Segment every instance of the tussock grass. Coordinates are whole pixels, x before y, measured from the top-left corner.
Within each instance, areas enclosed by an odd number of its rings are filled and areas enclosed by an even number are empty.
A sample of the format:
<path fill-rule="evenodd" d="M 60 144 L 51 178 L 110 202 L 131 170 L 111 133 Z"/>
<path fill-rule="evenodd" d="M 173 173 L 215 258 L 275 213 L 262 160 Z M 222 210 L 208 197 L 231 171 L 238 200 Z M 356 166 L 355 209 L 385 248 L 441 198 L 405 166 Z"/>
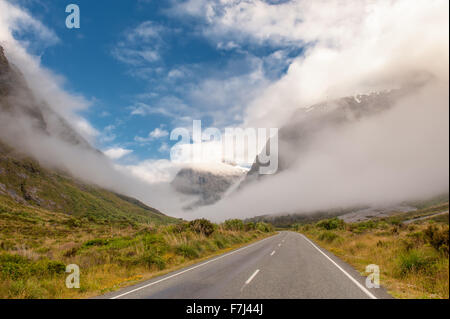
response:
<path fill-rule="evenodd" d="M 303 233 L 356 268 L 361 274 L 365 275 L 365 267 L 370 264 L 376 264 L 380 266 L 381 283 L 396 298 L 449 298 L 449 234 L 448 219 L 427 220 L 419 221 L 409 225 L 398 222 L 398 218 L 393 218 L 380 219 L 357 223 L 347 224 L 331 220 L 322 221 L 316 224 L 296 225 L 297 230 Z M 402 215 L 400 220 L 404 220 L 406 216 Z"/>
<path fill-rule="evenodd" d="M 8 201 L 0 201 L 0 298 L 80 298 L 94 296 L 126 286 L 176 268 L 184 266 L 266 236 L 270 235 L 273 231 L 270 225 L 263 224 L 241 229 L 229 229 L 226 224 L 220 225 L 213 224 L 206 220 L 200 220 L 188 223 L 182 222 L 170 225 L 129 223 L 122 221 L 105 223 L 96 221 L 87 221 L 82 217 L 70 216 L 33 207 L 8 206 Z M 66 274 L 65 267 L 69 264 L 78 264 L 81 272 L 81 289 L 68 289 L 65 285 Z"/>

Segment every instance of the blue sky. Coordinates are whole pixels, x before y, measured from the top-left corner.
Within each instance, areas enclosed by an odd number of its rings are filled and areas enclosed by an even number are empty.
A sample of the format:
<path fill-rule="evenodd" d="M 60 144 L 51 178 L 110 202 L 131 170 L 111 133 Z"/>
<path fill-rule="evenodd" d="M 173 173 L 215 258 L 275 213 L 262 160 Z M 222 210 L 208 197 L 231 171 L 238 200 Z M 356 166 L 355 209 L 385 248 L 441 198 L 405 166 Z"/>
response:
<path fill-rule="evenodd" d="M 115 155 L 126 162 L 169 157 L 169 148 L 174 142 L 169 140 L 168 133 L 176 126 L 190 127 L 193 120 L 202 120 L 202 125 L 220 127 L 239 125 L 245 115 L 245 104 L 272 81 L 281 77 L 286 71 L 290 58 L 301 54 L 301 46 L 280 42 L 255 41 L 226 34 L 219 36 L 208 32 L 208 23 L 204 18 L 181 14 L 173 9 L 179 2 L 142 0 L 134 1 L 80 0 L 71 2 L 78 4 L 81 12 L 81 29 L 68 29 L 65 25 L 67 1 L 21 0 L 19 4 L 54 33 L 61 40 L 52 46 L 40 45 L 39 41 L 30 41 L 29 48 L 34 54 L 41 56 L 41 65 L 66 78 L 64 90 L 81 95 L 91 102 L 91 106 L 81 113 L 99 133 L 96 139 L 96 146 L 101 149 L 118 148 L 129 150 L 124 158 L 125 152 Z M 16 38 L 30 40 L 27 34 L 15 34 Z"/>

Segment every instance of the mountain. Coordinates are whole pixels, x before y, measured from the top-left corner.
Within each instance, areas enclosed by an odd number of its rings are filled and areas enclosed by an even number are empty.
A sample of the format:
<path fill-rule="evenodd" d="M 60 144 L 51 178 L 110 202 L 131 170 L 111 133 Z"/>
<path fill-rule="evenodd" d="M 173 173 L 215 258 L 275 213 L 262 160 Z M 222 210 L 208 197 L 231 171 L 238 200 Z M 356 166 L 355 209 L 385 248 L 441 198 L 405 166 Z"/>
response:
<path fill-rule="evenodd" d="M 209 205 L 214 203 L 221 199 L 234 184 L 238 183 L 241 178 L 245 176 L 246 170 L 239 167 L 224 163 L 218 163 L 214 164 L 198 164 L 183 168 L 177 173 L 174 179 L 171 183 L 172 187 L 179 193 L 187 195 L 192 195 L 196 198 L 192 203 L 188 204 L 184 209 L 191 209 L 200 206 Z"/>
<path fill-rule="evenodd" d="M 307 152 L 309 148 L 314 146 L 314 139 L 318 134 L 327 129 L 335 129 L 359 120 L 379 114 L 391 108 L 399 98 L 403 97 L 420 84 L 419 82 L 408 86 L 408 88 L 402 89 L 364 94 L 327 101 L 305 108 L 300 108 L 294 112 L 287 123 L 279 129 L 278 136 L 278 169 L 276 174 L 289 168 L 300 160 L 303 154 Z M 242 182 L 238 188 L 241 189 L 249 184 L 262 178 L 270 178 L 271 175 L 262 175 L 258 173 L 261 166 L 257 156 L 253 164 L 246 177 Z M 262 152 L 269 154 L 270 150 L 269 140 Z"/>
<path fill-rule="evenodd" d="M 45 167 L 24 150 L 20 150 L 10 141 L 15 139 L 5 139 L 3 134 L 9 134 L 0 128 L 0 223 L 2 218 L 11 214 L 25 211 L 59 213 L 79 218 L 85 217 L 91 220 L 102 222 L 149 223 L 168 223 L 177 221 L 146 205 L 135 199 L 109 191 L 93 185 L 89 185 L 63 171 Z M 5 56 L 3 49 L 0 45 L 0 119 L 8 118 L 8 121 L 26 121 L 36 131 L 89 151 L 100 153 L 87 142 L 81 135 L 77 133 L 65 119 L 51 109 L 45 101 L 39 100 L 29 87 L 23 75 L 17 67 L 11 64 Z"/>
<path fill-rule="evenodd" d="M 84 147 L 84 148 L 96 151 L 81 135 L 76 132 L 66 120 L 50 108 L 46 101 L 39 99 L 33 94 L 20 70 L 14 65 L 9 62 L 4 53 L 4 49 L 0 46 L 0 112 L 7 115 L 27 121 L 32 124 L 33 129 L 48 135 L 56 137 L 68 143 Z"/>

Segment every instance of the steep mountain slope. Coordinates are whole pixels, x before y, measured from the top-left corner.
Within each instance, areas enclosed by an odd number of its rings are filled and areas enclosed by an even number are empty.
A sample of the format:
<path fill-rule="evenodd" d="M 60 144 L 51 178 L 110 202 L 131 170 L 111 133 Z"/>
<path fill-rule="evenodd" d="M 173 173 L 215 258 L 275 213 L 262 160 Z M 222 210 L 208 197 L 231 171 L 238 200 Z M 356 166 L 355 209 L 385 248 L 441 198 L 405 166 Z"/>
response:
<path fill-rule="evenodd" d="M 228 190 L 244 176 L 246 172 L 244 169 L 224 163 L 218 163 L 216 164 L 209 164 L 197 165 L 181 169 L 177 174 L 171 184 L 174 189 L 180 193 L 188 195 L 195 195 L 197 199 L 192 203 L 184 207 L 188 209 L 200 206 L 213 204 L 222 198 Z"/>
<path fill-rule="evenodd" d="M 22 119 L 32 123 L 32 128 L 45 134 L 59 138 L 66 142 L 83 147 L 87 149 L 94 150 L 87 141 L 70 126 L 65 119 L 51 109 L 46 102 L 37 98 L 30 89 L 23 75 L 18 68 L 9 62 L 5 55 L 2 47 L 0 45 L 0 110 L 3 114 Z"/>
<path fill-rule="evenodd" d="M 0 127 L 0 216 L 29 207 L 80 217 L 86 217 L 92 220 L 101 221 L 133 222 L 148 223 L 169 223 L 177 220 L 164 215 L 160 212 L 134 199 L 119 195 L 101 188 L 83 183 L 66 173 L 42 167 L 40 163 L 26 154 L 27 150 L 19 150 L 10 142 L 20 136 L 11 136 L 10 132 Z M 21 122 L 31 123 L 32 130 L 81 148 L 89 152 L 101 153 L 95 149 L 79 134 L 73 129 L 67 121 L 51 109 L 45 101 L 38 100 L 29 87 L 21 72 L 13 65 L 9 63 L 0 45 L 0 120 L 8 119 L 9 122 L 17 123 L 16 128 Z"/>
<path fill-rule="evenodd" d="M 169 223 L 177 220 L 166 216 L 160 212 L 134 199 L 105 190 L 98 187 L 82 183 L 63 173 L 41 167 L 38 162 L 0 143 L 0 207 L 7 211 L 6 207 L 17 209 L 25 207 L 32 207 L 65 214 L 77 217 L 86 217 L 91 220 L 107 222 L 112 221 L 120 222 L 161 223 Z"/>
<path fill-rule="evenodd" d="M 278 136 L 278 173 L 289 168 L 300 160 L 303 154 L 307 152 L 309 148 L 314 146 L 314 138 L 324 130 L 335 129 L 345 125 L 353 123 L 365 118 L 377 115 L 391 108 L 399 98 L 403 97 L 420 84 L 412 84 L 407 88 L 342 98 L 317 104 L 307 108 L 300 108 L 291 116 L 289 122 L 279 129 Z M 254 162 L 244 181 L 241 183 L 240 188 L 245 187 L 249 183 L 263 177 L 270 178 L 270 175 L 260 175 L 259 172 L 261 165 L 257 157 Z M 262 152 L 270 153 L 270 143 L 268 142 L 265 148 Z"/>

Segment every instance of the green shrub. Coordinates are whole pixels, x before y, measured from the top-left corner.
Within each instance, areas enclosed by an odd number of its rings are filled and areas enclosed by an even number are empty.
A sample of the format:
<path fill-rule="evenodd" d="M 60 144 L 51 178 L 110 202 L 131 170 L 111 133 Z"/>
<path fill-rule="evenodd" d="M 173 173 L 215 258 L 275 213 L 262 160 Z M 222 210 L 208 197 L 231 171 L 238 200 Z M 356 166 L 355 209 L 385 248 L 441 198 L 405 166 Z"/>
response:
<path fill-rule="evenodd" d="M 244 230 L 244 224 L 242 220 L 238 219 L 229 219 L 231 220 L 226 220 L 223 225 L 226 230 L 236 231 L 240 231 Z"/>
<path fill-rule="evenodd" d="M 351 231 L 359 234 L 364 232 L 365 231 L 377 228 L 378 224 L 378 223 L 372 220 L 368 220 L 363 222 L 355 223 L 349 225 L 348 228 Z M 338 228 L 341 228 L 339 225 Z"/>
<path fill-rule="evenodd" d="M 35 271 L 45 276 L 46 275 L 62 274 L 65 273 L 66 268 L 65 264 L 59 261 L 45 259 L 37 262 L 36 265 L 37 266 Z"/>
<path fill-rule="evenodd" d="M 333 219 L 329 219 L 320 221 L 316 224 L 317 227 L 322 228 L 328 230 L 339 229 L 343 229 L 345 225 L 344 221 L 340 219 L 336 218 L 331 218 Z"/>
<path fill-rule="evenodd" d="M 189 228 L 193 231 L 197 233 L 202 234 L 206 236 L 210 236 L 215 230 L 215 225 L 206 219 L 198 219 L 190 222 L 189 223 Z"/>
<path fill-rule="evenodd" d="M 154 252 L 146 252 L 142 258 L 141 259 L 142 262 L 148 267 L 156 266 L 161 270 L 165 268 L 166 267 L 166 263 L 164 259 L 159 255 Z"/>
<path fill-rule="evenodd" d="M 437 226 L 431 225 L 426 229 L 424 230 L 424 234 L 427 241 L 432 246 L 437 250 L 444 253 L 448 255 L 449 253 L 449 229 L 447 225 L 447 227 L 439 228 Z"/>
<path fill-rule="evenodd" d="M 65 272 L 66 267 L 64 263 L 57 261 L 46 259 L 42 259 L 34 262 L 26 258 L 19 255 L 4 254 L 0 256 L 0 273 L 2 278 L 7 278 L 11 279 L 16 280 L 20 278 L 27 278 L 33 276 L 45 276 L 50 275 L 61 274 Z"/>
<path fill-rule="evenodd" d="M 0 273 L 3 278 L 10 278 L 16 280 L 24 277 L 28 277 L 30 273 L 30 266 L 29 268 L 30 261 L 26 258 L 19 255 L 6 254 L 2 254 L 0 257 Z"/>
<path fill-rule="evenodd" d="M 319 236 L 319 240 L 324 241 L 326 241 L 330 243 L 334 241 L 335 240 L 340 237 L 340 236 L 335 233 L 331 231 L 322 231 Z"/>
<path fill-rule="evenodd" d="M 67 225 L 72 228 L 78 228 L 82 226 L 82 223 L 80 219 L 72 218 L 71 218 L 66 221 L 66 225 Z"/>
<path fill-rule="evenodd" d="M 199 257 L 199 253 L 198 252 L 194 247 L 187 244 L 182 244 L 178 246 L 177 246 L 175 250 L 177 254 L 190 259 L 197 258 Z"/>
<path fill-rule="evenodd" d="M 143 235 L 142 239 L 145 249 L 150 249 L 153 247 L 157 245 L 160 245 L 165 246 L 166 244 L 166 242 L 162 234 L 148 234 L 144 236 Z"/>
<path fill-rule="evenodd" d="M 249 231 L 257 230 L 256 229 L 256 224 L 253 222 L 247 222 L 249 223 L 245 223 L 244 228 L 244 230 L 248 232 Z"/>
<path fill-rule="evenodd" d="M 190 226 L 189 223 L 180 223 L 176 224 L 167 226 L 167 231 L 171 233 L 182 233 L 188 230 Z"/>
<path fill-rule="evenodd" d="M 266 233 L 274 231 L 273 230 L 273 226 L 270 224 L 263 222 L 258 222 L 256 226 L 257 230 L 261 231 L 262 232 L 266 232 Z"/>
<path fill-rule="evenodd" d="M 83 245 L 83 247 L 88 248 L 88 247 L 97 246 L 103 246 L 107 245 L 109 241 L 107 239 L 97 238 L 98 239 L 94 239 L 86 241 Z"/>
<path fill-rule="evenodd" d="M 400 254 L 397 260 L 397 264 L 399 272 L 401 276 L 407 275 L 409 273 L 414 272 L 418 272 L 427 269 L 432 262 L 432 260 L 428 257 L 421 251 L 413 249 L 409 250 Z"/>

